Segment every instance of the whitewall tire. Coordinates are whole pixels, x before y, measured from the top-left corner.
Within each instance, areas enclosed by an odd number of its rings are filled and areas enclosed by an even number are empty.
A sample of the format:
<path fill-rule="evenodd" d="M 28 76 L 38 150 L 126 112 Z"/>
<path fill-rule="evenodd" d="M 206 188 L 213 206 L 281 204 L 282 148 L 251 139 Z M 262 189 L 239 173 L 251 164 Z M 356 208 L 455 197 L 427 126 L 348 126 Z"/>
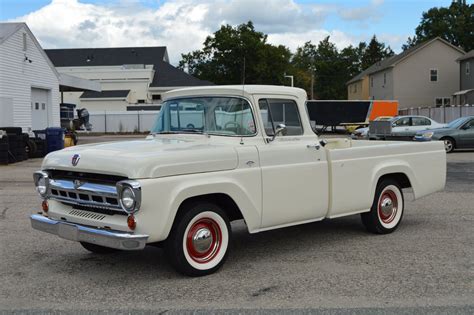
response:
<path fill-rule="evenodd" d="M 198 202 L 184 207 L 181 211 L 175 222 L 169 237 L 166 242 L 165 247 L 169 261 L 177 271 L 185 275 L 192 276 L 203 276 L 214 272 L 221 267 L 225 260 L 229 251 L 229 246 L 231 235 L 230 224 L 226 214 L 221 208 L 214 204 L 205 202 Z"/>
<path fill-rule="evenodd" d="M 375 194 L 374 200 L 370 212 L 364 213 L 361 215 L 363 224 L 367 229 L 368 231 L 379 234 L 386 234 L 395 231 L 402 219 L 404 208 L 404 201 L 403 194 L 399 185 L 397 182 L 391 179 L 385 179 L 378 183 Z"/>

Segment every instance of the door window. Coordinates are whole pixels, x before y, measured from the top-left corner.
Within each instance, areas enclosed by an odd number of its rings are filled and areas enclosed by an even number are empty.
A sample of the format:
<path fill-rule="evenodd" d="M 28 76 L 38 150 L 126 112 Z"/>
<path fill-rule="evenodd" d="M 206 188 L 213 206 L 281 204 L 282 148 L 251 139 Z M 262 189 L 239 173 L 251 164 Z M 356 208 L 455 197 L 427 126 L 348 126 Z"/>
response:
<path fill-rule="evenodd" d="M 461 128 L 466 129 L 474 129 L 474 120 L 472 120 L 468 122 Z"/>
<path fill-rule="evenodd" d="M 36 102 L 35 105 L 35 110 L 39 110 L 39 103 Z"/>
<path fill-rule="evenodd" d="M 403 117 L 405 118 L 401 118 L 395 121 L 393 125 L 395 126 L 393 127 L 401 127 L 410 126 L 410 118 L 408 117 Z"/>
<path fill-rule="evenodd" d="M 414 117 L 413 116 L 412 121 L 413 126 L 427 126 L 431 125 L 431 121 L 429 119 L 421 117 Z"/>
<path fill-rule="evenodd" d="M 285 135 L 290 136 L 301 135 L 303 134 L 303 130 L 296 102 L 291 100 L 275 99 L 261 99 L 259 102 L 260 111 L 264 126 L 267 136 L 273 136 L 279 124 L 285 124 L 287 131 Z"/>

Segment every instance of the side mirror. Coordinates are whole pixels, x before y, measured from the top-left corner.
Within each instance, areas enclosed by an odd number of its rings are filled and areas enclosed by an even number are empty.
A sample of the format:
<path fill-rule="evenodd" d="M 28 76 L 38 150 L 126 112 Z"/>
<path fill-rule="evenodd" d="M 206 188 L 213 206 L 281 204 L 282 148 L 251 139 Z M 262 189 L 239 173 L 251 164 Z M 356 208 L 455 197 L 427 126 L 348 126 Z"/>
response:
<path fill-rule="evenodd" d="M 274 134 L 270 140 L 269 138 L 269 142 L 270 142 L 274 141 L 277 135 L 286 133 L 287 129 L 285 124 L 278 124 Z"/>

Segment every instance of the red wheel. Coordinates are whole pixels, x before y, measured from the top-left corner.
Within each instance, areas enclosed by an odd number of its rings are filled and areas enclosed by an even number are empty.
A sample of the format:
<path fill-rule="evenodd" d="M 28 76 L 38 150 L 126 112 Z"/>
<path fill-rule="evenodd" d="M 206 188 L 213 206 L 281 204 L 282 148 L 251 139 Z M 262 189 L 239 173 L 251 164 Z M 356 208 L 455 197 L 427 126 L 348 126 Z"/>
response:
<path fill-rule="evenodd" d="M 378 214 L 381 221 L 386 224 L 390 224 L 396 217 L 398 205 L 398 199 L 395 192 L 391 190 L 387 189 L 383 193 L 379 199 L 378 208 Z"/>
<path fill-rule="evenodd" d="M 195 222 L 190 228 L 187 234 L 186 245 L 187 252 L 191 259 L 198 263 L 206 263 L 214 259 L 219 252 L 222 240 L 222 233 L 218 223 L 210 218 L 202 218 Z"/>

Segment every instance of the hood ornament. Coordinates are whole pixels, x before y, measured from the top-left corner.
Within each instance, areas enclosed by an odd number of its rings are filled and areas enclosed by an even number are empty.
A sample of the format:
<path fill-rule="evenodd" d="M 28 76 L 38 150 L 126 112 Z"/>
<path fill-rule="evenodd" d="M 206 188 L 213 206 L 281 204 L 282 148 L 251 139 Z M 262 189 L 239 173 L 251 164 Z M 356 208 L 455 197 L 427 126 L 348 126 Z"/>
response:
<path fill-rule="evenodd" d="M 74 154 L 72 158 L 71 163 L 73 166 L 77 166 L 77 163 L 78 165 L 80 159 L 80 155 L 78 154 Z"/>

